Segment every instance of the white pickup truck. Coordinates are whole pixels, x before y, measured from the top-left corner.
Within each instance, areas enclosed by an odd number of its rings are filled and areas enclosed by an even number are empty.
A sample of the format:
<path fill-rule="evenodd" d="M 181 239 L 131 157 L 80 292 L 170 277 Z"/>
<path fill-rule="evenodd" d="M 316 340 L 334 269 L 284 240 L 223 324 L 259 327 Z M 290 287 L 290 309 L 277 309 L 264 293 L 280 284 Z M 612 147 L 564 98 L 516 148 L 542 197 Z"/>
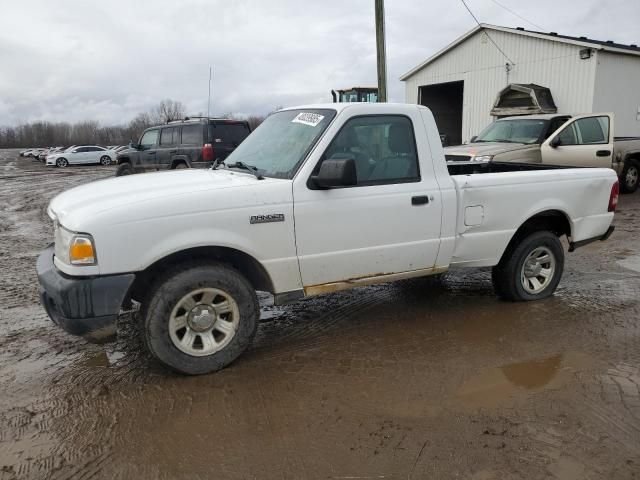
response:
<path fill-rule="evenodd" d="M 41 253 L 37 265 L 42 302 L 53 321 L 69 332 L 97 342 L 114 336 L 118 315 L 134 301 L 140 305 L 145 341 L 152 354 L 165 365 L 188 375 L 215 371 L 231 363 L 251 342 L 260 319 L 256 291 L 272 292 L 276 304 L 368 284 L 438 274 L 455 267 L 493 267 L 493 282 L 498 296 L 513 301 L 542 299 L 552 294 L 560 281 L 565 259 L 560 237 L 567 235 L 571 251 L 580 245 L 608 238 L 618 197 L 618 181 L 612 169 L 573 169 L 506 172 L 450 176 L 433 116 L 426 107 L 402 104 L 328 104 L 285 109 L 272 115 L 217 168 L 153 173 L 110 179 L 74 188 L 55 197 L 47 210 L 55 225 L 55 243 Z"/>

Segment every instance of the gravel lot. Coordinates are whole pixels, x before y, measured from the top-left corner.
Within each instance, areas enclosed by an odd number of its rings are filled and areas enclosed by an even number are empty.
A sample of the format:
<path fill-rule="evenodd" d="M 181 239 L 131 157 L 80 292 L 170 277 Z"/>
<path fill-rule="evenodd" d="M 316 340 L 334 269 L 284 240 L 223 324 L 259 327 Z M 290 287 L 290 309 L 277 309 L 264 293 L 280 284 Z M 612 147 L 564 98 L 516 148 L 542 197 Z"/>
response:
<path fill-rule="evenodd" d="M 105 346 L 90 345 L 55 328 L 38 303 L 35 257 L 52 239 L 52 227 L 44 211 L 49 200 L 62 190 L 113 175 L 114 167 L 47 168 L 30 159 L 18 159 L 16 150 L 3 150 L 0 159 L 0 479 L 74 478 L 359 479 L 623 479 L 640 478 L 640 194 L 622 196 L 613 237 L 568 254 L 565 274 L 555 297 L 540 302 L 511 304 L 495 299 L 487 269 L 448 274 L 442 282 L 426 279 L 362 288 L 303 301 L 286 307 L 265 306 L 254 347 L 229 368 L 217 374 L 188 378 L 169 373 L 151 361 L 138 340 L 136 316 L 121 319 L 119 342 Z"/>

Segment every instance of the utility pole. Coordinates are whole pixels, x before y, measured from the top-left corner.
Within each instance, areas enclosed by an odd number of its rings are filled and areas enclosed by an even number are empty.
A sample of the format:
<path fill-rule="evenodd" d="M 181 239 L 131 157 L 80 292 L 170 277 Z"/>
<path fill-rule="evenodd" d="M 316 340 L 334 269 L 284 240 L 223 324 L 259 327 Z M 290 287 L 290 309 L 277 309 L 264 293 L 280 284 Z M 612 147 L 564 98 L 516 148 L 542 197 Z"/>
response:
<path fill-rule="evenodd" d="M 386 56 L 385 37 L 385 25 L 384 4 L 384 0 L 375 0 L 375 11 L 376 33 L 377 55 L 377 67 L 378 89 L 378 102 L 387 102 Z"/>

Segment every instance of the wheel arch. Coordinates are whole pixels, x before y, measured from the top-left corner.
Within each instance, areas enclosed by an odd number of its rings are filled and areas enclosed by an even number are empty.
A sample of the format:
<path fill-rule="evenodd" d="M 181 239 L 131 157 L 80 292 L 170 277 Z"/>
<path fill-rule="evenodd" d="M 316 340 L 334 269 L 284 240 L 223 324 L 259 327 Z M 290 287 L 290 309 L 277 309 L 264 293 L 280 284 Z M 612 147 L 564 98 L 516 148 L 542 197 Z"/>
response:
<path fill-rule="evenodd" d="M 537 213 L 531 216 L 521 224 L 511 238 L 501 257 L 501 262 L 514 246 L 523 238 L 537 231 L 549 231 L 561 238 L 564 234 L 570 239 L 572 232 L 572 224 L 568 215 L 563 211 L 556 209 L 549 209 Z"/>
<path fill-rule="evenodd" d="M 130 297 L 139 300 L 143 298 L 150 283 L 170 269 L 181 264 L 200 260 L 205 261 L 217 261 L 231 266 L 244 275 L 255 290 L 260 291 L 275 292 L 273 283 L 268 273 L 259 261 L 245 252 L 234 248 L 214 246 L 203 246 L 190 248 L 173 253 L 158 260 L 140 272 L 136 273 L 136 278 L 130 290 Z"/>
<path fill-rule="evenodd" d="M 191 164 L 190 163 L 186 157 L 176 157 L 172 158 L 170 169 L 174 169 L 176 168 L 178 164 L 184 163 L 187 167 L 191 168 Z"/>

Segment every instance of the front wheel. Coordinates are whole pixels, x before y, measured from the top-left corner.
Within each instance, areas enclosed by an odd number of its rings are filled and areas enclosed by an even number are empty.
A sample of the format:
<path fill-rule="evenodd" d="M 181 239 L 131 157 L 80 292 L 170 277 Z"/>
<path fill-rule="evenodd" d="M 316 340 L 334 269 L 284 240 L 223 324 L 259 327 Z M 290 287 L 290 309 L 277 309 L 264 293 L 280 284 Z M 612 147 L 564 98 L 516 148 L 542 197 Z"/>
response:
<path fill-rule="evenodd" d="M 105 155 L 100 158 L 100 164 L 104 166 L 107 166 L 111 164 L 111 159 L 109 156 Z"/>
<path fill-rule="evenodd" d="M 620 176 L 620 185 L 622 193 L 631 193 L 635 192 L 638 188 L 640 181 L 640 166 L 638 162 L 634 160 L 626 160 L 624 168 Z"/>
<path fill-rule="evenodd" d="M 564 265 L 564 253 L 562 245 L 556 235 L 547 231 L 538 231 L 522 238 L 516 243 L 510 246 L 497 266 L 493 267 L 492 278 L 495 291 L 501 298 L 511 301 L 530 301 L 549 297 L 554 293 L 561 278 Z"/>
<path fill-rule="evenodd" d="M 63 158 L 60 158 L 56 160 L 56 165 L 59 167 L 63 168 L 68 166 L 68 162 L 67 159 Z"/>
<path fill-rule="evenodd" d="M 134 173 L 130 163 L 126 162 L 125 163 L 121 163 L 118 167 L 116 171 L 115 176 L 120 176 L 129 175 Z"/>
<path fill-rule="evenodd" d="M 220 263 L 211 263 L 202 265 L 189 264 L 171 271 L 155 285 L 147 301 L 143 303 L 144 329 L 145 341 L 152 355 L 163 364 L 180 373 L 191 375 L 205 374 L 219 370 L 233 362 L 251 343 L 257 328 L 259 317 L 259 306 L 256 294 L 249 282 L 237 271 L 231 267 Z"/>

